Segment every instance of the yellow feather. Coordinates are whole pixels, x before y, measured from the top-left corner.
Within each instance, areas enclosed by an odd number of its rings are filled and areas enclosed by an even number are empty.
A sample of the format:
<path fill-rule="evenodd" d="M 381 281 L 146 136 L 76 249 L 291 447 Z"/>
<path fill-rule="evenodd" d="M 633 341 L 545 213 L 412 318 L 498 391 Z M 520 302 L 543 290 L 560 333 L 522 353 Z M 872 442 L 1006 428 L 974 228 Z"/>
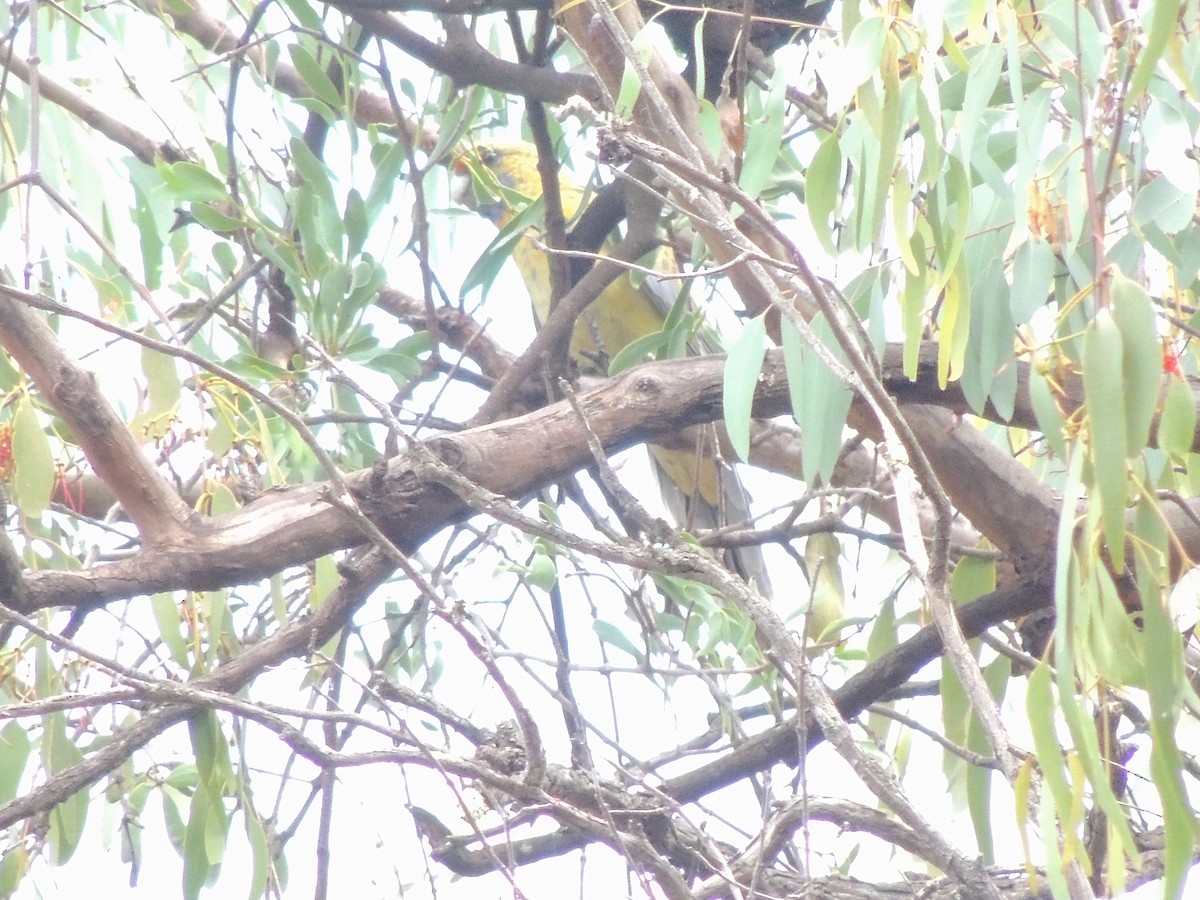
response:
<path fill-rule="evenodd" d="M 745 493 L 731 470 L 722 467 L 716 459 L 716 436 L 712 428 L 690 430 L 697 435 L 694 447 L 685 448 L 650 447 L 660 471 L 673 486 L 676 497 L 664 489 L 664 497 L 681 525 L 690 529 L 713 528 L 748 515 Z M 630 343 L 662 329 L 668 309 L 644 284 L 639 287 L 629 275 L 623 275 L 610 284 L 582 315 L 572 331 L 570 353 L 582 372 L 603 372 L 605 362 Z M 543 193 L 535 148 L 527 144 L 480 145 L 464 161 L 484 187 L 502 195 L 511 192 L 533 201 Z M 540 324 L 549 315 L 552 292 L 548 255 L 527 236 L 518 241 L 511 253 L 529 293 L 535 316 Z M 735 569 L 757 581 L 761 592 L 768 588 L 759 548 L 751 547 L 732 553 Z M 559 189 L 564 216 L 569 220 L 577 216 L 585 193 L 565 177 L 560 177 Z M 512 222 L 518 210 L 503 201 L 488 208 L 500 229 Z M 665 247 L 656 256 L 654 270 L 665 273 L 679 272 L 673 251 Z M 601 252 L 611 249 L 607 243 Z"/>
<path fill-rule="evenodd" d="M 631 342 L 661 330 L 667 310 L 661 309 L 653 296 L 634 285 L 630 277 L 624 276 L 613 281 L 588 308 L 572 333 L 570 353 L 582 371 L 602 374 L 601 361 L 609 360 Z M 531 200 L 541 196 L 542 190 L 535 147 L 525 144 L 498 144 L 476 148 L 477 159 L 493 175 L 500 186 Z M 525 282 L 538 324 L 544 322 L 549 315 L 552 292 L 549 262 L 544 251 L 529 239 L 523 239 L 514 246 L 513 259 Z M 559 191 L 564 215 L 569 221 L 578 213 L 585 192 L 565 178 L 560 178 Z M 663 248 L 657 255 L 655 270 L 665 272 L 678 272 L 678 267 L 670 248 Z M 504 228 L 512 221 L 516 210 L 502 204 L 494 218 L 499 227 Z M 601 253 L 612 247 L 606 244 Z"/>

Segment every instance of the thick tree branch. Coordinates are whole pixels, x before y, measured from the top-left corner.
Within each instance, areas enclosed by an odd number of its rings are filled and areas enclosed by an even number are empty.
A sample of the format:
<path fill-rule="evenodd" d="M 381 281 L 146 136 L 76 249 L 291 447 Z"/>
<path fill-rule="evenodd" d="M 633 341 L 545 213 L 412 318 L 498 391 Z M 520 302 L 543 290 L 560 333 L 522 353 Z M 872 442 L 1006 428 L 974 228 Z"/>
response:
<path fill-rule="evenodd" d="M 65 353 L 53 331 L 28 307 L 6 291 L 0 289 L 0 343 L 32 379 L 46 400 L 70 427 L 96 473 L 111 487 L 148 545 L 163 545 L 182 538 L 193 514 L 170 483 L 158 472 L 135 438 L 98 389 L 94 378 Z"/>
<path fill-rule="evenodd" d="M 248 583 L 363 541 L 360 529 L 329 501 L 326 483 L 315 483 L 269 492 L 242 510 L 207 521 L 184 541 L 162 548 L 148 547 L 129 559 L 76 572 L 40 572 L 29 575 L 29 609 L 94 604 L 156 591 L 187 588 L 206 589 Z M 609 452 L 721 417 L 722 357 L 701 357 L 644 364 L 579 395 L 589 421 Z M 588 464 L 590 458 L 583 429 L 567 404 L 559 403 L 514 419 L 434 439 L 430 445 L 463 476 L 497 494 L 520 498 Z M 368 470 L 352 474 L 346 480 L 392 541 L 409 552 L 431 535 L 469 512 L 463 503 L 440 486 L 421 483 L 406 455 L 391 460 L 382 479 Z M 782 354 L 769 352 L 758 386 L 756 414 L 767 418 L 787 411 L 788 398 Z M 1000 546 L 1029 547 L 1020 532 L 1030 529 L 1027 508 L 993 524 L 998 530 L 988 536 Z M 1191 558 L 1200 558 L 1200 527 L 1181 510 L 1172 519 L 1182 550 Z M 997 504 L 1021 484 L 995 478 L 1003 455 L 984 458 L 985 473 L 968 470 L 964 482 L 983 477 L 996 482 Z M 943 440 L 947 433 L 935 425 L 921 439 Z M 965 440 L 973 441 L 969 424 L 953 428 Z M 913 416 L 919 433 L 923 416 Z"/>
<path fill-rule="evenodd" d="M 479 84 L 507 93 L 549 103 L 561 103 L 578 94 L 593 103 L 598 100 L 597 83 L 591 75 L 563 72 L 505 61 L 486 51 L 462 23 L 446 19 L 447 38 L 445 44 L 438 44 L 418 34 L 387 13 L 369 10 L 357 10 L 352 15 L 366 28 L 431 68 L 450 76 L 461 85 Z"/>

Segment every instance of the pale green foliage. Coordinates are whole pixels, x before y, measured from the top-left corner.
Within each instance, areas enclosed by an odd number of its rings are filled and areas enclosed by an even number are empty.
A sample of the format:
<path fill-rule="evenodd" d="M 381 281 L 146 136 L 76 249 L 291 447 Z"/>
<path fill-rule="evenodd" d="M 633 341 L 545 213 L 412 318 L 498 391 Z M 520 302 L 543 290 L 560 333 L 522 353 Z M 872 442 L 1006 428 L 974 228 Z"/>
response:
<path fill-rule="evenodd" d="M 854 733 L 917 793 L 933 779 L 976 832 L 949 837 L 991 863 L 1041 867 L 1055 896 L 1065 896 L 1070 866 L 1088 864 L 1084 825 L 1092 809 L 1105 814 L 1107 885 L 1119 890 L 1137 859 L 1133 810 L 1164 825 L 1168 895 L 1177 897 L 1195 850 L 1194 766 L 1179 744 L 1200 713 L 1167 597 L 1190 560 L 1178 533 L 1200 488 L 1194 388 L 1200 280 L 1196 137 L 1200 129 L 1200 10 L 1176 0 L 1144 2 L 1130 21 L 1105 20 L 1105 3 L 952 0 L 945 3 L 846 3 L 800 65 L 795 50 L 740 102 L 744 142 L 728 150 L 730 103 L 701 102 L 695 130 L 715 161 L 706 179 L 677 178 L 659 218 L 687 281 L 659 331 L 607 354 L 608 374 L 724 345 L 724 462 L 760 465 L 755 407 L 771 342 L 780 344 L 800 456 L 789 443 L 754 510 L 773 531 L 771 612 L 807 641 L 808 664 L 834 688 L 905 644 L 928 619 L 899 480 L 874 470 L 878 423 L 855 389 L 889 362 L 886 388 L 977 415 L 1005 464 L 1014 453 L 1061 510 L 1056 540 L 1030 572 L 1007 555 L 1025 521 L 955 522 L 949 593 L 960 605 L 995 592 L 1000 576 L 1053 584 L 1054 642 L 1030 672 L 981 640 L 969 645 L 1022 757 L 1009 806 L 996 802 L 997 773 L 949 750 L 930 767 L 923 736 L 875 710 L 853 709 Z M 534 330 L 526 297 L 507 263 L 521 240 L 552 241 L 545 202 L 486 185 L 515 215 L 499 237 L 454 193 L 450 168 L 474 139 L 528 139 L 537 116 L 499 89 L 461 83 L 367 34 L 351 15 L 298 0 L 249 8 L 171 2 L 100 6 L 34 4 L 42 96 L 16 70 L 4 81 L 0 205 L 5 282 L 64 304 L 47 322 L 196 516 L 187 527 L 217 528 L 255 498 L 322 481 L 304 500 L 316 517 L 345 502 L 341 476 L 368 469 L 394 503 L 382 511 L 357 494 L 353 511 L 399 529 L 427 512 L 396 500 L 417 488 L 384 465 L 423 439 L 458 435 Z M 471 726 L 538 725 L 550 766 L 572 766 L 632 794 L 703 766 L 679 747 L 735 758 L 756 730 L 786 729 L 787 748 L 761 767 L 795 761 L 800 678 L 746 610 L 668 555 L 681 545 L 721 553 L 717 523 L 670 521 L 638 480 L 637 456 L 613 463 L 646 510 L 617 509 L 593 479 L 546 476 L 525 524 L 495 501 L 440 515 L 387 582 L 321 641 L 303 644 L 187 710 L 186 725 L 156 736 L 53 804 L 41 830 L 12 830 L 0 861 L 0 896 L 35 888 L 39 867 L 84 865 L 80 848 L 117 845 L 133 879 L 147 853 L 175 852 L 181 894 L 280 895 L 295 867 L 310 875 L 316 797 L 349 790 L 381 833 L 370 867 L 334 866 L 334 897 L 397 877 L 402 891 L 448 886 L 445 868 L 421 855 L 405 806 L 433 795 L 460 835 L 492 828 L 462 800 L 488 758 Z M 120 600 L 69 599 L 33 612 L 38 629 L 2 633 L 0 699 L 18 717 L 0 729 L 0 809 L 92 759 L 179 698 L 138 694 L 226 673 L 354 587 L 359 556 L 306 531 L 315 550 L 298 564 L 263 560 L 247 586 L 218 566 L 184 584 L 143 583 L 126 568 Z M 0 356 L 0 468 L 12 507 L 8 531 L 29 572 L 93 570 L 159 546 L 79 487 L 91 466 L 60 395 L 21 370 L 12 344 Z M 594 196 L 619 168 L 622 133 L 670 143 L 637 118 L 652 99 L 627 60 L 609 111 L 557 105 L 543 135 Z M 624 849 L 645 842 L 606 832 L 640 816 L 553 795 L 546 783 L 511 782 L 488 797 L 493 819 L 535 808 L 577 834 Z M 756 782 L 754 801 L 717 816 L 698 787 L 678 816 L 743 844 L 798 795 L 840 789 L 808 772 Z M 952 744 L 986 759 L 994 749 L 949 659 L 942 659 L 938 692 L 911 707 Z M 808 299 L 799 258 L 828 281 L 828 306 L 799 323 L 744 306 L 728 267 L 752 262 L 776 278 L 774 299 Z M 1121 756 L 1097 722 L 1116 691 L 1145 717 L 1136 779 L 1115 789 Z M 908 872 L 910 857 L 858 859 L 870 844 L 838 835 L 819 848 L 814 874 Z M 693 185 L 724 202 L 745 233 L 718 254 L 686 210 Z M 535 17 L 489 14 L 472 23 L 478 45 L 514 64 L 513 30 L 530 39 Z M 541 369 L 493 415 L 519 418 L 553 382 Z M 557 73 L 586 71 L 579 41 L 550 41 Z M 649 883 L 676 861 L 630 857 L 627 868 Z M 31 27 L 4 8 L 0 24 L 24 55 Z M 386 787 L 352 788 L 345 760 L 368 765 Z M 294 297 L 295 336 L 270 318 L 280 295 Z M 908 497 L 930 536 L 934 490 Z M 40 702 L 104 690 L 123 694 L 51 708 Z M 431 16 L 400 17 L 417 34 L 443 34 Z M 786 861 L 812 863 L 800 837 L 787 838 Z M 142 495 L 133 471 L 117 467 L 125 497 Z M 649 31 L 634 44 L 642 65 L 655 53 Z M 588 755 L 566 739 L 582 717 Z M 205 51 L 219 31 L 248 42 Z M 77 95 L 89 114 L 63 102 L 50 83 Z M 999 507 L 1008 484 L 977 485 Z M 166 537 L 185 569 L 187 541 Z"/>

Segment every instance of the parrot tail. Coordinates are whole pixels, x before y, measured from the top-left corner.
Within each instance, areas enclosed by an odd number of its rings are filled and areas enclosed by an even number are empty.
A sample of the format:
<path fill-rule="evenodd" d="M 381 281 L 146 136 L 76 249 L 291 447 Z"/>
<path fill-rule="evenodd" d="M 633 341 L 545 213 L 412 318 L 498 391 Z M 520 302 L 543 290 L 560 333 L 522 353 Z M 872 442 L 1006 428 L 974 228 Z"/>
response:
<path fill-rule="evenodd" d="M 651 445 L 650 449 L 664 502 L 677 525 L 690 532 L 699 532 L 751 521 L 750 497 L 733 468 L 709 453 Z M 763 596 L 771 599 L 772 589 L 760 545 L 747 545 L 716 551 L 717 557 L 732 571 L 754 587 Z M 700 438 L 701 448 L 711 448 L 714 441 L 712 434 Z"/>

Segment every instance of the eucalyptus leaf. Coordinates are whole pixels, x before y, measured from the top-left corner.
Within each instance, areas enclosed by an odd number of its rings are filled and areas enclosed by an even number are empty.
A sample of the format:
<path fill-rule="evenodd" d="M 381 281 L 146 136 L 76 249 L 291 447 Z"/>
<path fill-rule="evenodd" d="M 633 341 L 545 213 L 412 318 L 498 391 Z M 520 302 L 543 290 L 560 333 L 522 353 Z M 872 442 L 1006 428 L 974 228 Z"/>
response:
<path fill-rule="evenodd" d="M 1122 335 L 1109 309 L 1101 309 L 1085 333 L 1082 359 L 1086 406 L 1089 425 L 1089 447 L 1093 470 L 1093 482 L 1102 509 L 1105 535 L 1117 572 L 1124 571 L 1124 553 L 1126 478 L 1125 462 L 1128 431 L 1125 407 L 1125 380 Z"/>
<path fill-rule="evenodd" d="M 725 423 L 733 449 L 743 461 L 749 459 L 750 431 L 754 394 L 765 355 L 765 317 L 757 316 L 746 323 L 741 334 L 730 348 L 725 365 L 723 394 Z"/>

